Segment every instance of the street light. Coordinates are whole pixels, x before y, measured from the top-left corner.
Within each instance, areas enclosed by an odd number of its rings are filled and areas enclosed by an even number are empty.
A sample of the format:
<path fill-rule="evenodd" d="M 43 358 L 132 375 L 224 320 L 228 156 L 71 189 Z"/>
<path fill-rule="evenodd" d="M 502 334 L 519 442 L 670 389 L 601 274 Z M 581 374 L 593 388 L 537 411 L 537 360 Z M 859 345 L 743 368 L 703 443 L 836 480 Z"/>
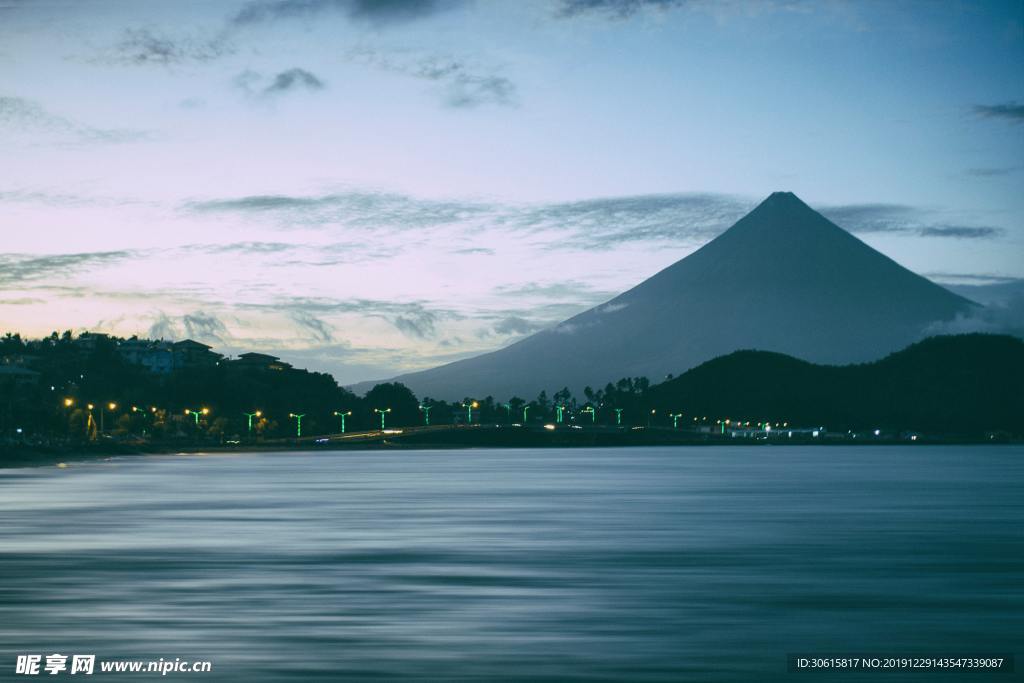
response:
<path fill-rule="evenodd" d="M 593 406 L 588 406 L 581 411 L 584 413 L 590 413 L 592 418 L 592 424 L 596 423 L 596 411 Z"/>
<path fill-rule="evenodd" d="M 385 427 L 385 414 L 391 412 L 391 408 L 387 408 L 383 409 L 374 408 L 374 412 L 380 414 L 381 426 L 381 431 L 383 431 Z"/>
<path fill-rule="evenodd" d="M 673 418 L 673 429 L 677 429 L 678 427 L 678 421 L 681 416 L 682 418 L 682 413 L 672 414 L 670 412 L 669 417 Z"/>
<path fill-rule="evenodd" d="M 350 416 L 352 413 L 352 411 L 347 411 L 343 412 L 339 411 L 334 411 L 333 414 L 335 416 L 340 417 L 341 425 L 341 432 L 343 435 L 346 431 L 346 416 Z"/>
<path fill-rule="evenodd" d="M 523 423 L 526 424 L 527 422 L 527 414 L 530 407 L 529 405 L 525 405 L 523 409 Z"/>
<path fill-rule="evenodd" d="M 473 408 L 479 407 L 479 403 L 475 400 L 473 400 L 468 403 L 462 403 L 461 406 L 467 408 L 467 423 L 472 425 L 472 414 Z"/>
<path fill-rule="evenodd" d="M 565 408 L 564 404 L 555 406 L 556 410 L 556 423 L 563 423 L 563 413 Z"/>
<path fill-rule="evenodd" d="M 509 403 L 500 404 L 506 408 L 508 422 L 511 423 L 511 404 Z"/>
<path fill-rule="evenodd" d="M 191 409 L 187 408 L 183 411 L 185 415 L 193 415 L 195 422 L 195 424 L 198 428 L 200 417 L 200 415 L 205 416 L 209 414 L 209 408 L 204 407 L 200 409 Z"/>
<path fill-rule="evenodd" d="M 67 408 L 73 407 L 74 403 L 74 399 L 72 398 L 65 398 L 63 402 L 64 406 Z"/>
<path fill-rule="evenodd" d="M 297 419 L 297 438 L 301 438 L 301 424 L 302 418 L 306 415 L 302 414 L 289 413 L 289 417 Z"/>
<path fill-rule="evenodd" d="M 112 412 L 117 409 L 117 404 L 114 402 L 109 402 L 106 406 L 101 408 L 101 417 L 100 434 L 104 433 L 105 429 L 104 424 L 105 420 L 104 420 L 106 409 L 108 409 Z"/>
<path fill-rule="evenodd" d="M 619 427 L 621 424 L 621 416 L 624 409 L 620 408 L 615 408 L 617 409 L 614 409 L 616 413 L 616 423 Z"/>
<path fill-rule="evenodd" d="M 253 424 L 253 416 L 258 418 L 262 416 L 262 411 L 257 410 L 252 413 L 243 413 L 248 419 L 248 433 L 251 438 Z"/>
<path fill-rule="evenodd" d="M 425 425 L 428 426 L 430 425 L 430 420 L 429 413 L 433 406 L 426 406 L 421 404 L 419 406 L 419 410 L 424 413 L 425 419 Z"/>

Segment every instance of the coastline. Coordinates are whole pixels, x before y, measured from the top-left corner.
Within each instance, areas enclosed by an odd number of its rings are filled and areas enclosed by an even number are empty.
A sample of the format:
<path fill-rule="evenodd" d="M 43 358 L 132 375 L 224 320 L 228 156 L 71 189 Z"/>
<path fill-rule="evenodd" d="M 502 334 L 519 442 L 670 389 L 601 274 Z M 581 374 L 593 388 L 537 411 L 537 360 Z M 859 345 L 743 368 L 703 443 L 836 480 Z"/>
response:
<path fill-rule="evenodd" d="M 746 446 L 750 447 L 851 445 L 863 447 L 900 445 L 909 448 L 922 445 L 972 445 L 983 446 L 1023 444 L 1018 439 L 984 439 L 954 436 L 922 436 L 913 440 L 895 437 L 859 437 L 848 434 L 825 434 L 820 437 L 754 437 L 685 432 L 663 429 L 616 429 L 612 428 L 576 429 L 511 428 L 501 425 L 380 431 L 237 443 L 186 442 L 180 441 L 154 442 L 104 442 L 46 445 L 0 445 L 0 469 L 59 466 L 66 463 L 95 461 L 113 457 L 156 455 L 222 454 L 264 452 L 322 452 L 419 450 L 514 449 L 540 450 L 559 448 L 630 448 L 650 446 Z"/>

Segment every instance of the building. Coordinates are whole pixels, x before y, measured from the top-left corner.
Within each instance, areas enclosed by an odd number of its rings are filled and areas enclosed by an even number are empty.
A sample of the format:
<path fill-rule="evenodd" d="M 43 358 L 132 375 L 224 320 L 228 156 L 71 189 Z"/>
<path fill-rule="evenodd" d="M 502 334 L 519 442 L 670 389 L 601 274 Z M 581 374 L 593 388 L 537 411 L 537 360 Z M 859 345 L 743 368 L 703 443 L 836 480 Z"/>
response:
<path fill-rule="evenodd" d="M 0 364 L 0 386 L 8 390 L 26 387 L 34 386 L 38 384 L 40 376 L 39 372 L 21 366 L 6 364 Z"/>
<path fill-rule="evenodd" d="M 190 339 L 172 343 L 171 345 L 173 369 L 190 369 L 216 366 L 224 356 L 211 351 L 212 347 Z"/>
<path fill-rule="evenodd" d="M 168 374 L 174 369 L 174 360 L 172 343 L 163 341 L 141 340 L 133 337 L 120 343 L 117 350 L 127 362 L 145 367 L 148 371 L 157 374 Z"/>
<path fill-rule="evenodd" d="M 283 371 L 292 369 L 291 365 L 282 361 L 277 357 L 267 354 L 248 352 L 240 355 L 237 360 L 232 361 L 232 365 L 237 368 L 244 371 Z"/>

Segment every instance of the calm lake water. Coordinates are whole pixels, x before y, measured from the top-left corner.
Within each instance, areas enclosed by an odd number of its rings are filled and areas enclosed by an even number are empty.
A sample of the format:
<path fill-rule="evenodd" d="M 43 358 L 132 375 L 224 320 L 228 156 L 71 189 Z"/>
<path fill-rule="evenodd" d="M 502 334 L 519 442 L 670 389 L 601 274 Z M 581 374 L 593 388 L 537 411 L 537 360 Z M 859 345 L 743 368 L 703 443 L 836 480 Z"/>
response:
<path fill-rule="evenodd" d="M 261 681 L 354 680 L 746 681 L 1013 680 L 1015 674 L 787 674 L 787 652 L 1016 652 L 1018 672 L 1024 663 L 1024 447 L 836 447 L 692 447 L 603 450 L 474 450 L 138 457 L 52 468 L 0 470 L 0 678 L 34 679 L 14 674 L 15 654 L 90 653 L 102 658 L 211 660 L 212 674 L 170 674 L 165 679 Z M 159 680 L 160 675 L 97 674 L 85 680 Z"/>

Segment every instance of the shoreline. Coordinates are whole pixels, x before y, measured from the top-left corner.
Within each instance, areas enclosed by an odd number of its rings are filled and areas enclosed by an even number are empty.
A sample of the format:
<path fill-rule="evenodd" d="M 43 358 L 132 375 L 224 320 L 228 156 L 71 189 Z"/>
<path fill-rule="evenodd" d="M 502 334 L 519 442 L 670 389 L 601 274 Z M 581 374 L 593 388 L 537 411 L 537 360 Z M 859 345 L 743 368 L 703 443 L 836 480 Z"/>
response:
<path fill-rule="evenodd" d="M 611 429 L 581 430 L 506 429 L 499 426 L 486 428 L 462 426 L 450 429 L 416 429 L 329 435 L 296 439 L 231 444 L 191 442 L 116 442 L 81 444 L 0 446 L 0 469 L 58 466 L 73 462 L 88 462 L 114 457 L 158 455 L 222 454 L 264 452 L 316 452 L 505 449 L 543 450 L 557 448 L 623 448 L 669 446 L 687 447 L 728 446 L 764 447 L 779 446 L 871 446 L 968 445 L 985 446 L 1018 445 L 1024 442 L 1018 439 L 984 439 L 960 437 L 922 437 L 912 441 L 905 438 L 853 438 L 843 434 L 795 438 L 782 437 L 758 438 L 712 434 L 679 433 L 672 430 L 648 429 L 640 431 Z"/>

